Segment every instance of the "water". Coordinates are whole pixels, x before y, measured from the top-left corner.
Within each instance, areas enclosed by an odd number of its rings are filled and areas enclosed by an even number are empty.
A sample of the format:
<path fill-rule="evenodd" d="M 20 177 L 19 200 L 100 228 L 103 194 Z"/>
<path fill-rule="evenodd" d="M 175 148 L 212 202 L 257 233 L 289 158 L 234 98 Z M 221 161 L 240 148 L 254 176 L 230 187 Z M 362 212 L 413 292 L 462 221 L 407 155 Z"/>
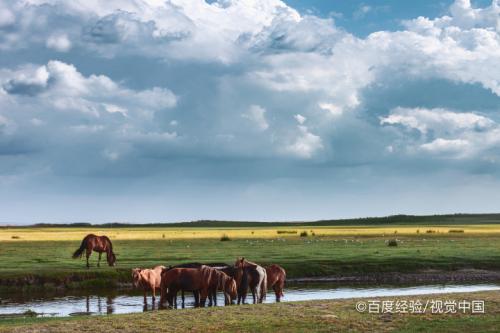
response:
<path fill-rule="evenodd" d="M 110 291 L 104 293 L 82 294 L 18 294 L 0 295 L 0 317 L 11 314 L 21 314 L 27 311 L 34 311 L 40 316 L 47 316 L 97 315 L 140 312 L 153 310 L 149 296 L 147 306 L 144 305 L 142 293 L 127 291 Z M 284 292 L 285 297 L 282 301 L 324 300 L 329 299 L 366 298 L 389 296 L 406 296 L 426 294 L 470 292 L 496 290 L 500 290 L 500 285 L 492 284 L 458 285 L 427 285 L 403 287 L 397 286 L 337 287 L 333 284 L 317 283 L 303 285 L 298 284 L 287 287 Z M 194 307 L 194 301 L 191 293 L 186 293 L 186 307 Z M 271 303 L 275 301 L 274 293 L 270 291 L 267 297 L 266 303 Z M 224 305 L 222 293 L 218 293 L 218 305 Z M 247 302 L 251 302 L 252 298 L 250 293 Z M 177 304 L 181 304 L 180 293 Z"/>

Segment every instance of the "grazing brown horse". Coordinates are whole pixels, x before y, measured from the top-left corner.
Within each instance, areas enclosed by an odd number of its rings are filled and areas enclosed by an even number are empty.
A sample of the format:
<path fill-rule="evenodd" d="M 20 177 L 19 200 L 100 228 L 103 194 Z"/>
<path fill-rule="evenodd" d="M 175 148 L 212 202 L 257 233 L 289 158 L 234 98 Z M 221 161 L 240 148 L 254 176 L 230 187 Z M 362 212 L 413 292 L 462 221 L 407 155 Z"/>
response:
<path fill-rule="evenodd" d="M 276 302 L 280 302 L 281 297 L 284 297 L 283 292 L 284 287 L 286 278 L 286 271 L 279 265 L 274 264 L 266 267 L 265 268 L 267 276 L 267 287 L 270 288 L 272 287 L 275 292 L 276 298 Z"/>
<path fill-rule="evenodd" d="M 248 287 L 251 290 L 254 304 L 261 303 L 265 300 L 267 291 L 267 277 L 266 270 L 258 264 L 245 260 L 245 258 L 238 258 L 235 263 L 236 273 L 235 279 L 238 286 L 238 304 L 242 303 L 245 304 Z"/>
<path fill-rule="evenodd" d="M 113 251 L 112 244 L 110 240 L 107 236 L 97 236 L 93 234 L 87 234 L 82 241 L 80 247 L 74 253 L 72 257 L 75 259 L 81 257 L 84 251 L 86 251 L 86 265 L 89 269 L 89 258 L 92 252 L 95 251 L 99 253 L 99 257 L 98 261 L 97 266 L 100 267 L 101 256 L 104 251 L 107 255 L 107 261 L 110 266 L 114 266 L 116 261 L 116 257 Z"/>
<path fill-rule="evenodd" d="M 161 274 L 163 269 L 165 269 L 165 266 L 157 266 L 152 269 L 144 269 L 138 268 L 132 269 L 133 286 L 136 288 L 142 288 L 144 291 L 144 304 L 148 303 L 147 302 L 147 292 L 150 291 L 152 292 L 152 302 L 154 307 L 155 299 L 155 293 L 156 289 L 160 289 L 161 283 Z"/>

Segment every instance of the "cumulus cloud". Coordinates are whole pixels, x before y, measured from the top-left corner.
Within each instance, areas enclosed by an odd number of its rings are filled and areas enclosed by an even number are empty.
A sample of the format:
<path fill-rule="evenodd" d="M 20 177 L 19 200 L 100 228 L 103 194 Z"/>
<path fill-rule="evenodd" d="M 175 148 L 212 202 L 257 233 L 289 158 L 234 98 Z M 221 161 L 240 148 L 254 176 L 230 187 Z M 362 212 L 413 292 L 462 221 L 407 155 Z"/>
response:
<path fill-rule="evenodd" d="M 160 173 L 169 174 L 174 164 L 185 178 L 184 162 L 195 161 L 190 174 L 202 178 L 207 175 L 224 178 L 229 173 L 213 167 L 214 161 L 233 165 L 242 161 L 270 161 L 259 168 L 240 168 L 250 177 L 264 177 L 264 171 L 280 162 L 280 171 L 271 176 L 320 174 L 307 168 L 297 172 L 293 167 L 323 164 L 324 168 L 356 167 L 397 169 L 400 164 L 424 159 L 428 163 L 440 158 L 439 168 L 455 168 L 459 159 L 469 159 L 471 164 L 491 160 L 500 149 L 496 102 L 500 97 L 500 68 L 499 1 L 483 8 L 472 8 L 470 1 L 456 0 L 445 15 L 437 17 L 418 17 L 405 21 L 398 31 L 375 31 L 363 38 L 336 26 L 334 19 L 301 13 L 280 0 L 234 1 L 175 0 L 169 1 L 114 1 L 10 0 L 0 3 L 0 48 L 2 55 L 0 74 L 0 155 L 13 157 L 0 166 L 0 173 L 27 172 L 30 167 L 58 174 L 133 176 Z M 459 106 L 435 92 L 427 90 L 424 83 L 437 79 L 444 85 L 487 93 L 491 101 L 486 107 L 479 97 L 470 97 L 468 106 Z M 395 95 L 384 99 L 376 95 L 383 89 L 393 89 Z M 420 91 L 408 89 L 408 82 L 420 82 Z M 360 10 L 366 13 L 377 9 L 373 7 Z"/>
<path fill-rule="evenodd" d="M 263 131 L 269 128 L 269 125 L 265 117 L 266 111 L 265 109 L 258 105 L 251 105 L 246 113 L 242 115 L 244 118 L 248 119 L 254 123 L 257 127 L 259 130 Z"/>
<path fill-rule="evenodd" d="M 310 132 L 307 126 L 304 125 L 306 118 L 299 114 L 293 116 L 299 124 L 297 128 L 299 132 L 295 139 L 294 139 L 292 143 L 286 146 L 286 151 L 297 157 L 305 159 L 309 159 L 320 150 L 323 149 L 323 146 L 321 137 Z"/>
<path fill-rule="evenodd" d="M 47 47 L 55 50 L 61 52 L 66 52 L 70 50 L 71 48 L 71 42 L 66 34 L 52 34 L 47 40 L 46 45 Z"/>
<path fill-rule="evenodd" d="M 500 138 L 498 135 L 500 132 L 500 124 L 487 117 L 470 112 L 454 112 L 446 109 L 396 108 L 388 116 L 381 119 L 380 123 L 384 125 L 399 125 L 408 130 L 416 130 L 423 136 L 415 138 L 408 138 L 406 145 L 410 152 L 414 153 L 420 151 L 428 152 L 434 154 L 447 153 L 443 157 L 451 157 L 468 158 L 477 156 L 480 153 L 484 153 L 494 148 L 499 148 Z"/>
<path fill-rule="evenodd" d="M 407 108 L 399 107 L 392 110 L 387 117 L 382 117 L 380 123 L 393 125 L 398 124 L 410 129 L 415 129 L 426 135 L 430 130 L 434 133 L 454 133 L 458 131 L 469 130 L 475 130 L 479 131 L 489 129 L 495 124 L 492 120 L 483 116 L 470 112 L 459 113 L 440 108 L 431 109 L 419 108 Z"/>
<path fill-rule="evenodd" d="M 139 142 L 176 139 L 177 134 L 169 132 L 156 124 L 154 118 L 155 114 L 175 107 L 177 102 L 176 95 L 166 88 L 154 87 L 150 89 L 138 90 L 130 89 L 102 75 L 83 75 L 73 65 L 58 61 L 50 61 L 45 65 L 39 66 L 31 65 L 12 70 L 6 69 L 1 70 L 2 76 L 0 83 L 5 94 L 0 100 L 0 105 L 4 119 L 12 118 L 11 123 L 16 124 L 16 138 L 20 139 L 25 135 L 30 134 L 28 142 L 49 154 L 61 149 L 62 156 L 72 151 L 66 151 L 65 145 L 73 140 L 79 142 L 82 147 L 96 145 L 130 145 Z M 102 155 L 110 160 L 116 160 L 119 155 L 114 151 Z M 96 133 L 102 142 L 94 142 Z M 50 163 L 59 163 L 57 159 Z M 96 146 L 91 150 L 99 150 Z M 83 155 L 91 152 L 86 150 Z M 20 144 L 27 140 L 20 140 Z M 2 149 L 0 144 L 0 155 Z"/>

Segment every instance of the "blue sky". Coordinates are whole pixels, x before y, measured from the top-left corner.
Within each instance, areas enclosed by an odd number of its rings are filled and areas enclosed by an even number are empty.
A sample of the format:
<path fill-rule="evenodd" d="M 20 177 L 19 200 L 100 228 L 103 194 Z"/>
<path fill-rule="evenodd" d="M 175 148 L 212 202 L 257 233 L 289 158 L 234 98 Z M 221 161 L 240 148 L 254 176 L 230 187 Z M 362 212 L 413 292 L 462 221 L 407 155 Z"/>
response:
<path fill-rule="evenodd" d="M 47 222 L 149 222 L 209 219 L 256 220 L 307 220 L 396 214 L 425 214 L 466 212 L 498 212 L 500 148 L 500 5 L 499 1 L 381 1 L 223 0 L 206 2 L 202 0 L 114 0 L 110 1 L 6 0 L 0 6 L 0 224 Z"/>

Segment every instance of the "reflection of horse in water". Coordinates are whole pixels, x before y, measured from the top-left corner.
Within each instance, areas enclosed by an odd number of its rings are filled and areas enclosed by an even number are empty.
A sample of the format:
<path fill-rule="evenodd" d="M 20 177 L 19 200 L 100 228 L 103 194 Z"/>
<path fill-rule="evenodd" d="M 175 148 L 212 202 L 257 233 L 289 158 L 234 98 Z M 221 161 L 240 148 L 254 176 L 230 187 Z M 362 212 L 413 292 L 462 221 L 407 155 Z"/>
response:
<path fill-rule="evenodd" d="M 106 295 L 106 314 L 113 314 L 114 312 L 114 306 L 113 308 L 115 296 L 110 295 Z M 85 297 L 86 301 L 86 311 L 87 315 L 92 313 L 90 303 L 91 296 L 90 295 L 86 295 Z M 102 306 L 101 296 L 97 295 L 97 313 L 100 314 L 104 314 Z"/>
<path fill-rule="evenodd" d="M 80 246 L 74 253 L 72 257 L 75 259 L 81 257 L 84 251 L 86 251 L 86 265 L 89 269 L 89 258 L 92 252 L 95 251 L 99 253 L 99 257 L 97 265 L 99 268 L 102 254 L 104 251 L 107 256 L 107 261 L 110 266 L 114 266 L 116 261 L 116 257 L 113 251 L 112 244 L 110 240 L 107 236 L 97 236 L 93 234 L 88 234 L 82 241 Z"/>

